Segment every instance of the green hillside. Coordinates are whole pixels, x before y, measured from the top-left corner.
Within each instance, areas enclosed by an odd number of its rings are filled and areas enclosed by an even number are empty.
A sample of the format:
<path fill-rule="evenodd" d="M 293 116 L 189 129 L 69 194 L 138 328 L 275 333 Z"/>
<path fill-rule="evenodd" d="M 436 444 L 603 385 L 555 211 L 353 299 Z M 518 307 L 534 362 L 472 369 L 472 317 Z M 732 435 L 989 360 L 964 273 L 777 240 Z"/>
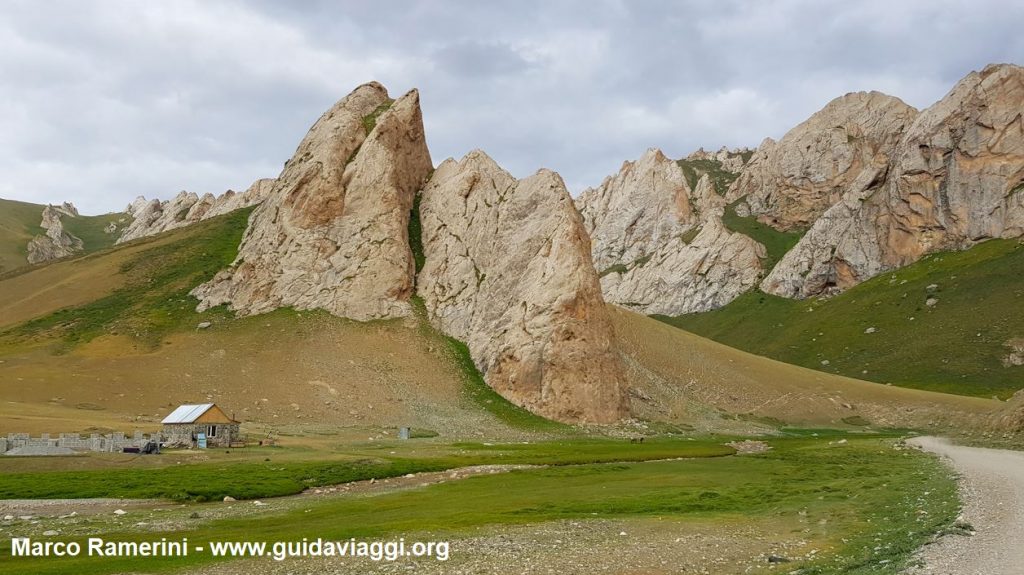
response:
<path fill-rule="evenodd" d="M 39 227 L 43 206 L 38 204 L 9 200 L 0 199 L 0 274 L 26 264 L 27 244 L 35 235 L 44 233 L 43 229 Z"/>
<path fill-rule="evenodd" d="M 1024 366 L 1005 367 L 1003 361 L 1009 351 L 1005 344 L 1013 338 L 1024 337 L 1024 283 L 1020 280 L 1024 264 L 1024 245 L 1018 240 L 991 240 L 966 251 L 931 255 L 911 266 L 875 278 L 830 299 L 790 300 L 757 292 L 747 293 L 720 310 L 659 320 L 740 349 L 806 367 L 876 382 L 966 395 L 1007 397 L 1024 386 Z M 929 298 L 937 300 L 928 306 Z"/>
<path fill-rule="evenodd" d="M 81 216 L 73 218 L 64 217 L 62 220 L 65 230 L 82 240 L 85 247 L 85 251 L 89 252 L 113 246 L 124 226 L 123 222 L 118 224 L 118 230 L 112 233 L 108 233 L 103 230 L 112 222 L 116 223 L 121 219 L 129 220 L 125 213 L 110 213 L 94 216 Z"/>
<path fill-rule="evenodd" d="M 785 254 L 797 244 L 805 232 L 801 230 L 786 232 L 777 230 L 769 225 L 759 222 L 755 216 L 740 217 L 736 212 L 735 206 L 744 199 L 742 198 L 726 207 L 722 220 L 724 225 L 732 231 L 743 234 L 762 244 L 766 250 L 766 254 L 762 261 L 762 265 L 766 275 L 780 261 Z"/>
<path fill-rule="evenodd" d="M 0 274 L 27 265 L 27 244 L 35 236 L 44 234 L 45 230 L 40 227 L 44 205 L 12 200 L 0 199 Z M 108 224 L 128 217 L 123 213 L 112 213 L 95 216 L 63 217 L 62 221 L 66 230 L 73 235 L 82 239 L 86 253 L 112 246 L 116 240 L 118 233 L 107 233 L 103 231 Z M 124 224 L 119 224 L 119 230 Z"/>

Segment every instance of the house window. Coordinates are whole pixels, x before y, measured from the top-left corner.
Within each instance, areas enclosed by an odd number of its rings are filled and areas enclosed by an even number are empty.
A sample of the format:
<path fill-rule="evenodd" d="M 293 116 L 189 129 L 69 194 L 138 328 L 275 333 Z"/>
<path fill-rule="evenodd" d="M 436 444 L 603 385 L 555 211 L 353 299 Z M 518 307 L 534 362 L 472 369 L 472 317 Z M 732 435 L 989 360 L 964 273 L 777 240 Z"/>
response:
<path fill-rule="evenodd" d="M 217 435 L 217 426 L 215 425 L 210 425 L 207 429 L 207 437 L 216 437 Z"/>

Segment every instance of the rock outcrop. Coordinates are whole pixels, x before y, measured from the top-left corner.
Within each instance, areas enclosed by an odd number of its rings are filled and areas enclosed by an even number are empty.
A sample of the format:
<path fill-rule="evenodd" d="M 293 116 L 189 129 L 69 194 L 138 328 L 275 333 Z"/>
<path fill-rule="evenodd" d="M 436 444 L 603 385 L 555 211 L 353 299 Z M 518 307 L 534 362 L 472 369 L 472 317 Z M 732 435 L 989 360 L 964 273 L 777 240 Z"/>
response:
<path fill-rule="evenodd" d="M 781 230 L 806 229 L 830 207 L 838 202 L 850 187 L 865 180 L 869 183 L 883 177 L 900 137 L 917 115 L 916 110 L 898 99 L 878 92 L 857 92 L 836 98 L 808 119 L 788 132 L 777 142 L 766 138 L 730 190 L 728 196 L 730 201 L 745 199 L 745 207 L 761 221 Z"/>
<path fill-rule="evenodd" d="M 883 272 L 915 262 L 923 256 L 934 251 L 964 249 L 989 238 L 1022 236 L 1024 225 L 1024 68 L 1012 65 L 994 65 L 964 77 L 948 95 L 916 117 L 896 146 L 884 180 L 866 175 L 852 182 L 840 202 L 828 209 L 761 284 L 764 291 L 788 297 L 801 297 L 838 292 Z"/>
<path fill-rule="evenodd" d="M 716 163 L 718 168 L 732 174 L 739 175 L 746 165 L 750 160 L 756 151 L 752 149 L 744 147 L 733 149 L 723 147 L 714 152 L 709 152 L 701 148 L 687 156 L 685 160 L 693 162 L 696 161 L 712 162 Z"/>
<path fill-rule="evenodd" d="M 727 229 L 721 221 L 727 201 L 715 191 L 710 174 L 701 175 L 695 190 L 691 188 L 679 164 L 665 157 L 660 151 L 651 149 L 635 162 L 625 162 L 617 175 L 608 177 L 598 188 L 585 190 L 576 201 L 593 244 L 593 257 L 596 268 L 600 271 L 602 289 L 606 300 L 642 313 L 674 315 L 704 311 L 723 306 L 739 295 L 757 285 L 761 271 L 760 259 L 765 255 L 763 246 L 746 236 Z"/>
<path fill-rule="evenodd" d="M 613 346 L 613 332 L 590 254 L 590 243 L 581 219 L 559 175 L 545 169 L 519 182 L 482 152 L 475 150 L 459 161 L 448 159 L 439 166 L 422 192 L 420 208 L 425 265 L 418 279 L 418 291 L 425 303 L 429 319 L 439 329 L 467 343 L 473 360 L 491 387 L 512 402 L 552 419 L 579 422 L 612 422 L 627 415 L 624 366 Z"/>
<path fill-rule="evenodd" d="M 220 196 L 207 193 L 200 197 L 194 193 L 183 191 L 170 200 L 162 201 L 156 199 L 148 200 L 141 196 L 128 205 L 125 212 L 132 217 L 131 223 L 125 227 L 116 243 L 121 243 L 135 239 L 190 225 L 205 219 L 257 204 L 266 198 L 274 184 L 274 179 L 258 179 L 245 192 L 239 193 L 229 190 Z"/>
<path fill-rule="evenodd" d="M 82 240 L 66 231 L 61 220 L 61 216 L 70 217 L 75 217 L 79 215 L 77 209 L 71 204 L 66 202 L 60 206 L 48 205 L 43 209 L 40 227 L 45 230 L 45 234 L 34 237 L 27 246 L 27 261 L 32 264 L 40 263 L 69 256 L 82 251 L 84 247 Z"/>
<path fill-rule="evenodd" d="M 332 107 L 312 127 L 272 187 L 268 197 L 253 211 L 234 264 L 191 292 L 200 300 L 199 310 L 224 303 L 241 315 L 257 314 L 288 306 L 298 309 L 322 309 L 339 316 L 365 321 L 410 315 L 415 269 L 408 238 L 408 223 L 415 193 L 420 189 L 433 167 L 425 141 L 418 93 L 414 89 L 393 103 L 382 85 L 371 82 L 360 87 Z"/>

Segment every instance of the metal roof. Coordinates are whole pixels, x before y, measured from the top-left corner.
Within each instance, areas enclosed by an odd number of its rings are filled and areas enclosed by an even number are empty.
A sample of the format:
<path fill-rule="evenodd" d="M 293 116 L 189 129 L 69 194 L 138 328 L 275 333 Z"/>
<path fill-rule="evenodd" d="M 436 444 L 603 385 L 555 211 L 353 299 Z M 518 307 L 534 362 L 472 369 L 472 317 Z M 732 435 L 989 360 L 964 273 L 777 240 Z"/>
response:
<path fill-rule="evenodd" d="M 205 404 L 182 405 L 177 408 L 161 421 L 164 424 L 181 424 L 192 423 L 207 411 L 215 405 L 212 402 Z"/>

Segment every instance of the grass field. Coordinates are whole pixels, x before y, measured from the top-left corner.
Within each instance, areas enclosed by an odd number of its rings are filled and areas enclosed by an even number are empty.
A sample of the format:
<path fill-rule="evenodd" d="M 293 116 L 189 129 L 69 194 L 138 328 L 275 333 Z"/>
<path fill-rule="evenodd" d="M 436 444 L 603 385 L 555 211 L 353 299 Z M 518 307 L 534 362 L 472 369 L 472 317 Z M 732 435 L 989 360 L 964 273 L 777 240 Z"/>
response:
<path fill-rule="evenodd" d="M 956 394 L 1006 398 L 1024 386 L 1024 366 L 1006 367 L 1001 360 L 1009 353 L 1004 344 L 1012 338 L 1024 337 L 1024 286 L 1020 281 L 1020 270 L 1024 269 L 1024 246 L 1018 240 L 991 240 L 966 251 L 931 255 L 910 266 L 881 275 L 832 298 L 795 301 L 756 292 L 747 293 L 720 310 L 671 318 L 656 318 L 680 328 L 750 352 L 813 369 L 878 382 Z M 931 306 L 925 304 L 930 297 L 937 301 Z"/>
<path fill-rule="evenodd" d="M 187 536 L 191 544 L 203 544 L 213 540 L 274 541 L 319 537 L 339 540 L 355 537 L 418 536 L 456 539 L 482 526 L 539 524 L 559 520 L 671 518 L 700 522 L 770 521 L 778 526 L 780 538 L 791 537 L 794 526 L 799 529 L 799 538 L 821 552 L 786 566 L 804 573 L 893 573 L 907 561 L 911 552 L 933 534 L 952 523 L 957 511 L 954 483 L 939 462 L 917 452 L 893 450 L 891 438 L 826 435 L 773 439 L 771 452 L 739 457 L 704 457 L 664 461 L 615 461 L 629 449 L 645 449 L 644 455 L 716 455 L 713 443 L 670 441 L 648 447 L 619 442 L 618 446 L 588 440 L 531 446 L 464 446 L 463 463 L 503 460 L 558 465 L 476 477 L 368 497 L 342 497 L 302 502 L 255 521 L 250 517 L 214 519 L 184 530 L 142 532 L 91 521 L 88 532 L 119 540 L 176 539 Z M 0 544 L 0 573 L 74 573 L 158 572 L 211 561 L 209 554 L 193 554 L 186 558 L 108 559 L 83 558 L 50 559 L 10 558 L 8 540 Z M 609 463 L 586 463 L 596 457 Z"/>
<path fill-rule="evenodd" d="M 732 454 L 733 450 L 713 442 L 654 440 L 637 445 L 622 440 L 578 438 L 520 444 L 457 443 L 450 446 L 411 448 L 407 445 L 383 443 L 372 447 L 359 445 L 338 451 L 301 450 L 254 448 L 226 453 L 213 462 L 166 466 L 161 468 L 105 468 L 68 471 L 0 472 L 0 499 L 90 498 L 103 497 L 134 498 L 160 498 L 184 501 L 215 501 L 229 495 L 238 499 L 254 499 L 295 494 L 309 487 L 374 478 L 394 477 L 416 472 L 434 471 L 480 464 L 566 465 L 615 461 L 640 461 L 685 457 L 712 457 Z"/>

